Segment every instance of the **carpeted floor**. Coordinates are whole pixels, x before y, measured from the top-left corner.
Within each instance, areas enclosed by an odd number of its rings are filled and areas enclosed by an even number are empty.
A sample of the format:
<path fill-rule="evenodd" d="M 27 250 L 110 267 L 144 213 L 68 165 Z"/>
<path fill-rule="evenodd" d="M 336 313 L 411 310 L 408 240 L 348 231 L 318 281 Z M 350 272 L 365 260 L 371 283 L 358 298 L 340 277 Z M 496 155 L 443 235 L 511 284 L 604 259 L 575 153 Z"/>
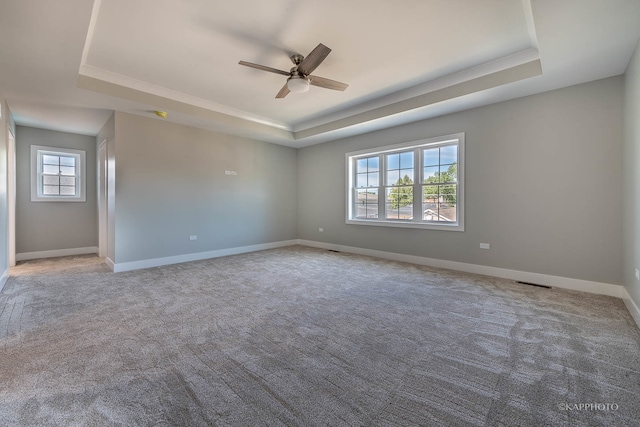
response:
<path fill-rule="evenodd" d="M 298 246 L 124 273 L 113 274 L 97 257 L 85 256 L 24 262 L 14 269 L 0 297 L 0 425 L 5 426 L 263 426 L 638 426 L 640 418 L 640 332 L 620 299 L 562 290 L 530 287 L 504 280 Z"/>

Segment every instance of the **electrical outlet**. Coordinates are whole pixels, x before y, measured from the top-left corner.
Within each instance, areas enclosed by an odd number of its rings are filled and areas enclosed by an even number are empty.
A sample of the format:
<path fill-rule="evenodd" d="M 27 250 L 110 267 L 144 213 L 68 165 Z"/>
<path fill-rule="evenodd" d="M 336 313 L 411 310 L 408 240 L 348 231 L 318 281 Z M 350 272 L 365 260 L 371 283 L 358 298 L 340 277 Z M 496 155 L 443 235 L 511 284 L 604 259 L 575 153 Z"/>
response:
<path fill-rule="evenodd" d="M 323 228 L 319 228 L 318 230 L 319 232 L 323 232 L 325 230 Z"/>
<path fill-rule="evenodd" d="M 480 248 L 483 249 L 490 249 L 490 244 L 488 243 L 480 243 Z"/>
<path fill-rule="evenodd" d="M 197 240 L 197 235 L 191 235 L 190 237 L 189 235 L 189 240 L 193 241 L 196 240 Z"/>
<path fill-rule="evenodd" d="M 640 272 L 636 267 L 635 272 L 635 276 L 637 280 L 640 280 Z"/>

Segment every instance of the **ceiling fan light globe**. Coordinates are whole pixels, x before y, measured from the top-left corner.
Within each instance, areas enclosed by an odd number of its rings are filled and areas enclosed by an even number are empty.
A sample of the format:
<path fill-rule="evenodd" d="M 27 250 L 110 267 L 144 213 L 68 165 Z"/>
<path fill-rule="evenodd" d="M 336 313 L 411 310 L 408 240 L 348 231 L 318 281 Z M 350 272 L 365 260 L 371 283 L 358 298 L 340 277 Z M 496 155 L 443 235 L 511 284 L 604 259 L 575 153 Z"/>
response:
<path fill-rule="evenodd" d="M 309 80 L 303 77 L 295 76 L 291 76 L 287 81 L 287 85 L 288 89 L 292 92 L 299 93 L 308 92 L 310 84 Z"/>

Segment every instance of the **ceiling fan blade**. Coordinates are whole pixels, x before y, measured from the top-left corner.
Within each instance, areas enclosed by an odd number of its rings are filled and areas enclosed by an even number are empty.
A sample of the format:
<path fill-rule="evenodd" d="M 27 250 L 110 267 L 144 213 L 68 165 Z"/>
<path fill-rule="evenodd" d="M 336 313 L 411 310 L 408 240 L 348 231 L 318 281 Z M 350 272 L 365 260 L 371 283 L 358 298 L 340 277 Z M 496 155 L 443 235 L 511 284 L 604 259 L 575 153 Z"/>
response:
<path fill-rule="evenodd" d="M 292 73 L 286 71 L 280 70 L 273 68 L 261 65 L 248 62 L 244 61 L 239 61 L 239 64 L 242 65 L 253 68 L 265 71 L 283 75 L 288 76 Z"/>
<path fill-rule="evenodd" d="M 281 89 L 276 96 L 276 98 L 283 98 L 289 94 L 290 92 L 290 91 L 286 83 L 285 84 Z"/>
<path fill-rule="evenodd" d="M 308 77 L 310 80 L 310 84 L 316 86 L 329 89 L 343 91 L 347 89 L 349 85 L 344 83 L 320 77 L 309 75 Z"/>
<path fill-rule="evenodd" d="M 316 69 L 328 55 L 332 50 L 321 43 L 310 52 L 298 66 L 298 72 L 299 72 L 305 75 L 308 75 Z"/>

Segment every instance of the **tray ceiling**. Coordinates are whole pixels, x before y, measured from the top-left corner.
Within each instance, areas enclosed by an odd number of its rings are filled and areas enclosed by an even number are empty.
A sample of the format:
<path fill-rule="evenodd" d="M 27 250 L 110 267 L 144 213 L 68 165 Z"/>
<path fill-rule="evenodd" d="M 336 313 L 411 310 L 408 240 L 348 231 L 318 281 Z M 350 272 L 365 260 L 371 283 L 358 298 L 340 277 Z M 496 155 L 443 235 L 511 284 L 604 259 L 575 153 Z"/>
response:
<path fill-rule="evenodd" d="M 102 118 L 110 108 L 145 115 L 156 109 L 169 111 L 169 120 L 294 146 L 302 146 L 581 82 L 623 73 L 640 33 L 637 24 L 640 13 L 640 2 L 633 0 L 584 1 L 580 0 L 404 0 L 398 3 L 381 0 L 272 0 L 208 1 L 97 0 L 92 4 L 79 0 L 61 0 L 53 7 L 37 0 L 0 1 L 12 37 L 25 33 L 25 50 L 0 42 L 14 65 L 1 65 L 12 72 L 0 78 L 0 90 L 4 92 L 19 122 L 32 124 L 48 111 L 93 109 Z M 243 60 L 289 71 L 291 54 L 307 54 L 320 42 L 333 50 L 313 74 L 350 84 L 344 93 L 315 87 L 304 93 L 292 93 L 282 100 L 274 98 L 287 77 L 241 66 L 237 62 Z M 38 70 L 28 70 L 23 61 L 31 49 L 31 67 L 51 67 L 49 85 L 38 97 L 19 74 L 31 73 L 37 84 L 46 85 Z M 26 33 L 31 27 L 39 36 Z"/>

